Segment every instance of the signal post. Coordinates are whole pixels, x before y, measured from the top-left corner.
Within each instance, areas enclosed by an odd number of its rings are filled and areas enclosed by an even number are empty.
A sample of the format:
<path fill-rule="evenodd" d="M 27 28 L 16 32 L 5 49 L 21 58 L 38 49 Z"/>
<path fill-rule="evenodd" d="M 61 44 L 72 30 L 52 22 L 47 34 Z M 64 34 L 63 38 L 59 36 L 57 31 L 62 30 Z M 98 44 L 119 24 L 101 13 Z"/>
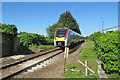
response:
<path fill-rule="evenodd" d="M 64 56 L 64 60 L 65 58 L 64 63 L 64 74 L 65 72 L 65 68 L 66 62 L 66 58 L 68 58 L 69 52 L 69 47 L 65 47 Z"/>

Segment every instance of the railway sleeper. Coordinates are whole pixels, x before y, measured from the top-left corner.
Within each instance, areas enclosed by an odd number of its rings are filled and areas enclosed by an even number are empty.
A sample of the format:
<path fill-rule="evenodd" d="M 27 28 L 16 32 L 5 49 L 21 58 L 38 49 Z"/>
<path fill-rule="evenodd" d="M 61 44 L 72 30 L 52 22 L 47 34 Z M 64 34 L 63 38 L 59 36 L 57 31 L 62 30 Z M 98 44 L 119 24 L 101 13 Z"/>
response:
<path fill-rule="evenodd" d="M 43 68 L 50 64 L 54 58 L 55 57 L 58 55 L 54 56 L 53 55 L 51 56 L 47 59 L 43 61 L 42 61 L 39 63 L 33 66 L 28 68 L 20 73 L 10 78 L 20 78 L 20 75 L 23 74 L 29 74 L 35 71 L 36 70 Z M 30 62 L 30 61 L 29 60 L 29 62 Z"/>

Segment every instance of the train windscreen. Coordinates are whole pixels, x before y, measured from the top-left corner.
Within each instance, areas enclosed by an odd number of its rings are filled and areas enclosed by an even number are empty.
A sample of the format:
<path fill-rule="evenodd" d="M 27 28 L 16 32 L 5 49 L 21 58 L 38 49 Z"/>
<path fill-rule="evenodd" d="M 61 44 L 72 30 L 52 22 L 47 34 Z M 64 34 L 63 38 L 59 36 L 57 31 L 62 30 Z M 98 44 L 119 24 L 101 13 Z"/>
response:
<path fill-rule="evenodd" d="M 67 30 L 68 29 L 60 29 L 58 30 L 57 31 L 57 36 L 55 37 L 65 37 Z"/>

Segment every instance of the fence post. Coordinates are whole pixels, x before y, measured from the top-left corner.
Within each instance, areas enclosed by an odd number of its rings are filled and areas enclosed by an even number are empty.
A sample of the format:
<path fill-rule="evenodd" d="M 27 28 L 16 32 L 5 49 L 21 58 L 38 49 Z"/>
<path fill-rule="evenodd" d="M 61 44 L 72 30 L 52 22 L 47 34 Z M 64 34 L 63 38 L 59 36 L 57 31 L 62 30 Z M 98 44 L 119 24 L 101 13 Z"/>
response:
<path fill-rule="evenodd" d="M 87 75 L 87 61 L 85 59 L 85 67 L 86 77 Z"/>
<path fill-rule="evenodd" d="M 65 74 L 65 70 L 66 62 L 66 58 L 68 58 L 69 51 L 69 47 L 65 47 L 64 58 L 65 59 L 64 62 L 64 72 Z"/>
<path fill-rule="evenodd" d="M 96 73 L 94 71 L 87 66 L 82 62 L 79 60 L 77 61 L 88 69 L 85 70 L 89 69 L 87 70 L 89 70 L 93 73 Z M 85 63 L 87 63 L 86 61 Z"/>

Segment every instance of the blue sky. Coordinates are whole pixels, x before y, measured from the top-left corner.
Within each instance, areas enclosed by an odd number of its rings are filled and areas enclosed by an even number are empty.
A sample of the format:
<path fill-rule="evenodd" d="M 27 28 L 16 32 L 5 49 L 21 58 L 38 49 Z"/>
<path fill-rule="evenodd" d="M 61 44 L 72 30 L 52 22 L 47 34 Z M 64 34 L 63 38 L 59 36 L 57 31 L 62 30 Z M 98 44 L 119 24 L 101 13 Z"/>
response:
<path fill-rule="evenodd" d="M 119 2 L 120 0 L 2 0 L 2 2 Z"/>
<path fill-rule="evenodd" d="M 102 21 L 104 21 L 104 29 L 114 27 L 118 25 L 118 2 L 3 2 L 2 5 L 2 23 L 9 24 L 15 24 L 18 29 L 18 32 L 23 32 L 23 31 L 32 33 L 36 33 L 47 36 L 46 29 L 48 27 L 50 26 L 48 25 L 52 25 L 55 23 L 59 20 L 60 14 L 61 14 L 67 10 L 71 12 L 71 13 L 78 23 L 80 27 L 79 27 L 81 31 L 83 36 L 87 36 L 102 29 Z"/>

